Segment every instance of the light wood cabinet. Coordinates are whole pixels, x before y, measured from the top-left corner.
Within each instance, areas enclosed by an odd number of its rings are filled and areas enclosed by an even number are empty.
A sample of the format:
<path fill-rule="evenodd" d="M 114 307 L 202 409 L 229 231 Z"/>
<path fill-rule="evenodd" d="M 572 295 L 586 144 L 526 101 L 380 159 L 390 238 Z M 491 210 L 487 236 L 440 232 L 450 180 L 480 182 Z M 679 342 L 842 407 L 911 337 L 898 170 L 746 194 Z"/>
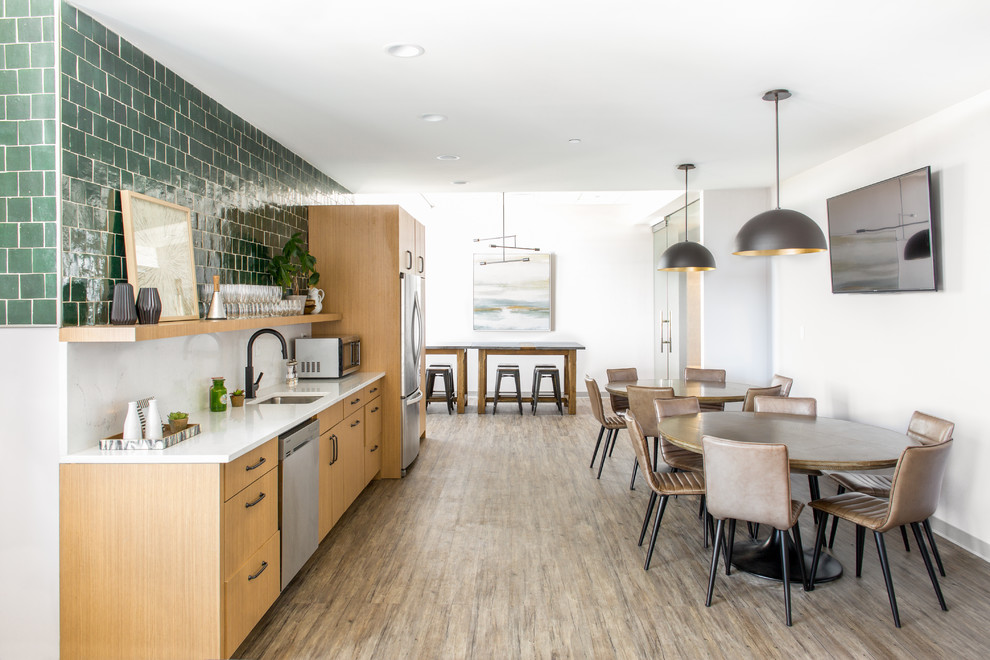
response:
<path fill-rule="evenodd" d="M 364 433 L 365 411 L 364 407 L 344 419 L 338 426 L 339 448 L 339 457 L 341 468 L 341 478 L 343 482 L 343 491 L 344 511 L 355 500 L 367 484 L 364 475 Z"/>
<path fill-rule="evenodd" d="M 414 269 L 416 274 L 423 276 L 426 274 L 426 233 L 425 226 L 417 221 L 415 224 L 415 254 Z"/>
<path fill-rule="evenodd" d="M 276 438 L 230 464 L 61 464 L 60 469 L 60 643 L 62 658 L 155 658 L 229 657 L 280 593 L 277 442 Z"/>
<path fill-rule="evenodd" d="M 364 462 L 364 475 L 366 483 L 374 479 L 381 469 L 381 427 L 382 415 L 381 398 L 378 397 L 367 404 L 365 418 L 365 430 L 364 445 L 365 449 Z"/>
<path fill-rule="evenodd" d="M 419 230 L 421 247 L 417 250 L 417 221 L 399 206 L 393 205 L 341 206 L 314 206 L 309 208 L 309 249 L 319 262 L 322 276 L 335 285 L 327 288 L 324 306 L 342 314 L 340 321 L 313 324 L 313 337 L 356 334 L 362 339 L 362 370 L 386 372 L 381 384 L 382 431 L 380 477 L 385 478 L 400 478 L 402 471 L 400 376 L 401 370 L 399 274 L 405 272 L 425 275 L 425 228 Z M 416 267 L 421 264 L 423 273 L 416 273 Z"/>

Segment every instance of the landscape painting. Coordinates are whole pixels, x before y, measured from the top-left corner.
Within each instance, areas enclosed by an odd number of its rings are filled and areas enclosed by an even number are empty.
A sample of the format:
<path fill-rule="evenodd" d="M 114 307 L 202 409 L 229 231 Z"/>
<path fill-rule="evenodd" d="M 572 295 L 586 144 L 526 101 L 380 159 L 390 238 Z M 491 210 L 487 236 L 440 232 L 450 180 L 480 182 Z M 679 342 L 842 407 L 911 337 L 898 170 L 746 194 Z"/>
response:
<path fill-rule="evenodd" d="M 501 254 L 474 254 L 473 328 L 479 331 L 550 331 L 552 326 L 551 301 L 552 297 L 551 276 L 551 253 L 529 255 L 529 260 L 500 263 L 503 258 Z M 522 259 L 522 256 L 510 256 L 509 259 Z"/>

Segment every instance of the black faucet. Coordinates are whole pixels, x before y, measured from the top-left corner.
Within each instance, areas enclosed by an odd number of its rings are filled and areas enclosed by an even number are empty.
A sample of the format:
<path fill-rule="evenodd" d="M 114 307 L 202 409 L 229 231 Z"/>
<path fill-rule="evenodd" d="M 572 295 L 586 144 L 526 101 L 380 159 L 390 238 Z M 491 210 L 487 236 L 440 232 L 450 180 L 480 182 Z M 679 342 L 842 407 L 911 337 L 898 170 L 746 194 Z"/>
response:
<path fill-rule="evenodd" d="M 277 337 L 281 343 L 282 358 L 288 360 L 287 344 L 283 336 L 276 330 L 269 328 L 264 328 L 255 332 L 250 338 L 247 345 L 247 365 L 245 369 L 245 399 L 251 399 L 255 398 L 258 386 L 263 376 L 263 372 L 259 374 L 257 380 L 254 379 L 253 366 L 253 344 L 258 337 L 263 334 L 271 334 Z"/>

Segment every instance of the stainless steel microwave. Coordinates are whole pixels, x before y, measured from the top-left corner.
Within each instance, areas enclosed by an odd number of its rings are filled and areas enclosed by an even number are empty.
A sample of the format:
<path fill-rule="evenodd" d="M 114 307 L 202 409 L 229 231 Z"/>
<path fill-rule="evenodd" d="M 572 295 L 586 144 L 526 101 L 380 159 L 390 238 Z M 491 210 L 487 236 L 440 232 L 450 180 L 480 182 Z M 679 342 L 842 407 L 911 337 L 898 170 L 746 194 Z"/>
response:
<path fill-rule="evenodd" d="M 295 339 L 295 354 L 299 378 L 317 379 L 322 378 L 339 378 L 359 370 L 361 359 L 361 344 L 358 336 L 342 336 L 338 337 L 302 338 Z"/>

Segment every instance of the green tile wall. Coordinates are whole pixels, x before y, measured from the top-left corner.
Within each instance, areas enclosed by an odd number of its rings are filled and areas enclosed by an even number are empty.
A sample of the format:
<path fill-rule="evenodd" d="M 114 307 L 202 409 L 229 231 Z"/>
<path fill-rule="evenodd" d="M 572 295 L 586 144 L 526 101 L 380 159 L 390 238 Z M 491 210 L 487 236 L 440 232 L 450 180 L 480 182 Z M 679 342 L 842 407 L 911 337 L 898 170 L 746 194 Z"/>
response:
<path fill-rule="evenodd" d="M 268 259 L 295 231 L 307 232 L 307 204 L 338 204 L 349 192 L 307 162 L 217 102 L 117 34 L 65 2 L 61 8 L 60 74 L 61 78 L 61 169 L 62 325 L 108 324 L 113 284 L 127 280 L 119 196 L 120 189 L 133 190 L 191 208 L 197 282 L 208 284 L 216 274 L 226 283 L 269 283 L 265 270 Z M 6 289 L 0 279 L 0 298 Z M 29 130 L 44 132 L 32 124 Z"/>
<path fill-rule="evenodd" d="M 27 325 L 52 325 L 56 323 L 57 288 L 58 278 L 56 267 L 57 240 L 56 199 L 58 193 L 55 169 L 56 153 L 55 20 L 55 0 L 4 0 L 0 6 L 0 137 L 0 326 Z"/>

